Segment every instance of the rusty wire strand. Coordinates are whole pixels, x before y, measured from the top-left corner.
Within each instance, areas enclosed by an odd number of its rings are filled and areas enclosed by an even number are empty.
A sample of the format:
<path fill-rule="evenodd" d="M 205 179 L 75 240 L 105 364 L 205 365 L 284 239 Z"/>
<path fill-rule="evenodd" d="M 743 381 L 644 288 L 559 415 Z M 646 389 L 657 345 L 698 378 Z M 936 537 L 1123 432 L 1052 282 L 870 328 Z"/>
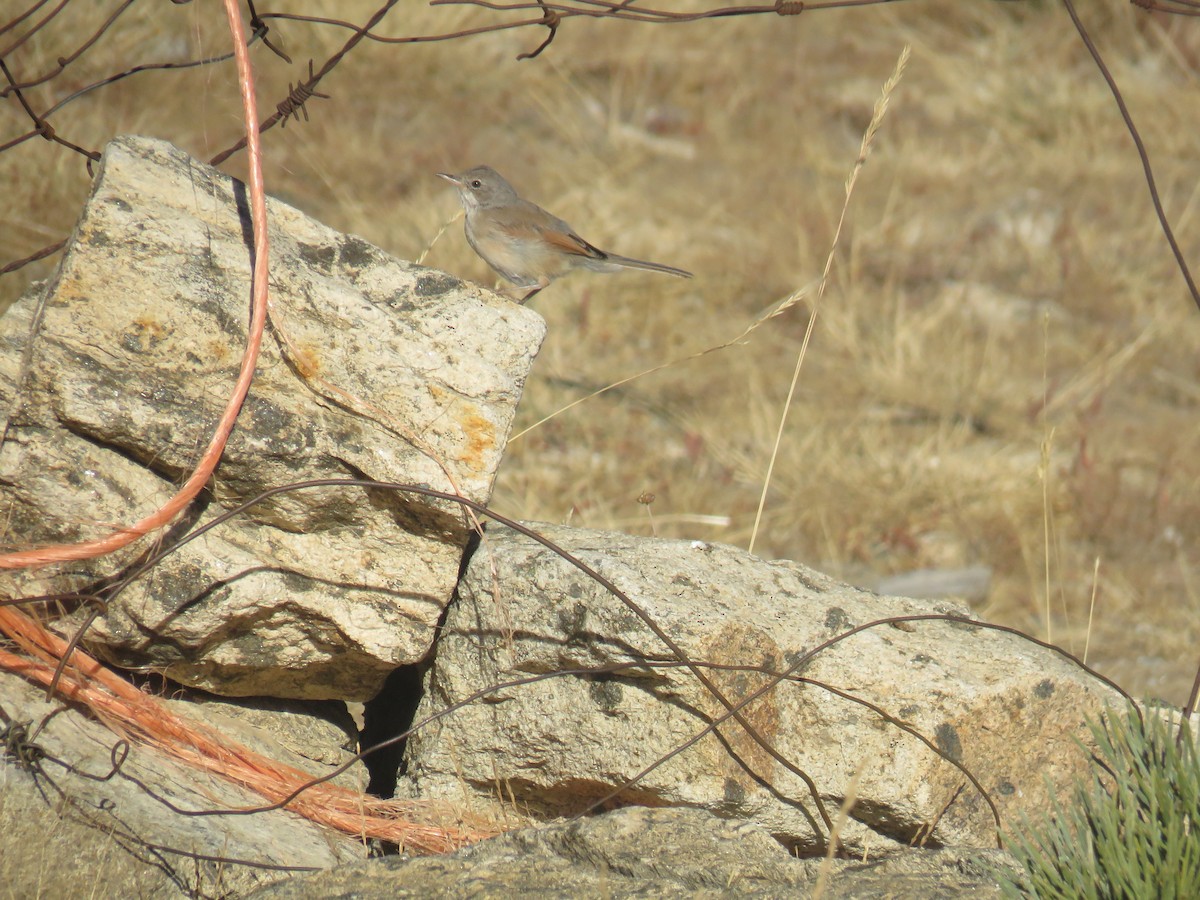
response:
<path fill-rule="evenodd" d="M 65 239 L 54 244 L 49 245 L 38 250 L 26 257 L 6 264 L 0 268 L 0 276 L 4 275 L 17 270 L 29 264 L 52 255 L 62 250 L 65 246 L 67 242 Z M 0 147 L 0 152 L 5 148 Z"/>
<path fill-rule="evenodd" d="M 542 23 L 548 28 L 548 33 L 543 42 L 533 50 L 518 54 L 517 61 L 536 58 L 551 44 L 555 37 L 562 18 L 558 12 L 548 7 L 543 0 L 536 0 L 543 11 L 543 18 Z"/>
<path fill-rule="evenodd" d="M 0 742 L 3 746 L 4 754 L 19 769 L 26 771 L 34 771 L 47 756 L 44 750 L 32 741 L 29 731 L 29 723 L 12 720 L 0 710 L 0 716 L 4 721 L 4 727 L 0 732 Z"/>
<path fill-rule="evenodd" d="M 102 830 L 119 842 L 123 840 L 139 848 L 181 856 L 200 861 L 230 864 L 265 870 L 287 872 L 302 872 L 319 871 L 318 867 L 285 865 L 235 857 L 207 854 L 150 842 L 129 830 L 122 832 L 113 828 L 111 822 L 100 823 L 85 811 L 80 809 L 78 800 L 67 793 L 46 770 L 47 763 L 56 765 L 71 775 L 99 783 L 108 782 L 119 775 L 159 802 L 163 800 L 136 778 L 121 771 L 131 751 L 126 739 L 119 739 L 109 748 L 111 767 L 106 774 L 91 773 L 48 752 L 32 740 L 45 721 L 30 735 L 29 722 L 14 722 L 0 708 L 0 718 L 6 725 L 0 732 L 0 740 L 6 756 L 19 768 L 31 775 L 37 788 L 49 806 L 50 802 L 42 789 L 43 780 L 60 797 L 59 814 L 64 806 L 72 809 L 85 826 Z M 112 812 L 110 806 L 101 803 L 100 810 Z M 173 877 L 175 873 L 167 867 L 166 872 Z"/>
<path fill-rule="evenodd" d="M 208 57 L 180 62 L 149 63 L 132 67 L 87 85 L 59 100 L 42 114 L 43 119 L 48 117 L 70 103 L 96 90 L 141 73 L 151 71 L 183 70 L 227 62 L 235 58 L 235 54 L 231 52 Z M 260 40 L 269 46 L 265 38 L 268 30 L 266 24 L 260 24 L 252 33 L 247 42 L 247 47 Z"/>
<path fill-rule="evenodd" d="M 480 504 L 459 495 L 417 485 L 359 479 L 313 479 L 268 490 L 192 532 L 169 548 L 151 556 L 142 571 L 146 570 L 166 554 L 251 506 L 279 493 L 300 489 L 337 486 L 358 487 L 407 492 L 463 505 L 476 513 L 495 520 L 542 544 L 563 558 L 616 597 L 635 614 L 693 675 L 712 696 L 725 708 L 756 743 L 782 766 L 804 781 L 827 829 L 832 829 L 832 823 L 815 784 L 809 775 L 785 757 L 745 719 L 741 712 L 725 694 L 699 667 L 692 663 L 682 648 L 656 621 L 613 583 L 583 561 L 566 552 L 533 529 L 499 514 Z M 104 597 L 109 602 L 132 581 L 126 579 L 116 586 L 114 592 Z M 80 631 L 75 642 L 83 638 Z M 64 664 L 70 655 L 64 654 Z"/>
<path fill-rule="evenodd" d="M 756 667 L 773 680 L 734 703 L 722 701 L 727 709 L 698 734 L 596 803 L 611 800 L 666 761 L 691 746 L 728 719 L 734 718 L 747 734 L 779 761 L 779 757 L 753 726 L 741 717 L 741 710 L 787 679 L 815 685 L 848 701 L 861 704 L 880 717 L 926 744 L 930 749 L 960 769 L 988 804 L 999 829 L 999 813 L 989 795 L 973 774 L 944 753 L 920 733 L 880 707 L 833 686 L 799 675 L 818 655 L 857 634 L 879 627 L 909 622 L 940 621 L 1010 634 L 1052 651 L 1120 694 L 1132 703 L 1132 697 L 1117 684 L 1065 650 L 1014 628 L 951 614 L 933 613 L 889 617 L 865 623 L 827 640 L 799 657 L 782 673 Z M 317 487 L 346 486 L 414 493 L 471 507 L 474 511 L 533 539 L 584 573 L 647 622 L 649 618 L 624 592 L 564 548 L 530 528 L 460 496 L 422 486 L 360 479 L 318 479 L 281 486 L 265 491 L 196 528 L 171 545 L 157 550 L 133 571 L 93 595 L 73 594 L 69 597 L 111 603 L 138 578 L 171 553 L 267 499 L 281 493 Z M 401 735 L 362 751 L 357 759 L 393 744 L 454 709 L 506 687 L 530 683 L 547 676 L 543 674 L 488 687 L 428 719 Z M 284 807 L 309 787 L 331 779 L 354 763 L 353 759 L 345 767 L 298 789 L 277 803 L 240 810 L 239 815 Z M 724 668 L 714 664 L 690 659 L 673 641 L 667 643 L 677 659 L 665 665 L 682 666 L 691 670 Z M 173 811 L 192 814 L 232 814 L 228 812 L 187 811 L 172 806 Z M 663 664 L 641 661 L 629 667 L 650 667 Z M 80 627 L 72 644 L 77 644 L 86 627 Z M 53 600 L 53 596 L 40 596 L 27 602 Z M 699 681 L 714 696 L 708 678 Z M 797 767 L 789 762 L 784 767 L 796 774 Z M 659 635 L 662 628 L 652 624 L 650 629 Z"/>
<path fill-rule="evenodd" d="M 924 849 L 929 839 L 934 833 L 941 820 L 962 793 L 967 784 L 961 782 L 931 822 L 922 825 L 908 845 Z M 997 822 L 998 849 L 1004 849 L 1003 835 Z"/>
<path fill-rule="evenodd" d="M 123 13 L 133 4 L 134 0 L 125 0 L 100 27 L 75 50 L 68 54 L 57 58 L 55 68 L 48 72 L 31 80 L 11 85 L 0 92 L 0 99 L 7 97 L 11 91 L 18 89 L 26 89 L 37 86 L 53 79 L 63 72 L 69 65 L 80 57 L 98 41 L 119 17 Z M 0 57 L 9 56 L 19 45 L 20 43 L 0 51 Z"/>
<path fill-rule="evenodd" d="M 564 0 L 558 3 L 527 0 L 520 2 L 500 2 L 496 0 L 431 0 L 430 6 L 471 6 L 497 12 L 514 12 L 537 11 L 555 14 L 562 18 L 582 17 L 589 18 L 606 18 L 655 24 L 679 23 L 757 15 L 795 16 L 807 11 L 876 5 L 900 1 L 896 0 L 815 0 L 809 3 L 798 0 L 779 0 L 771 4 L 725 7 L 689 12 L 655 9 L 602 0 Z"/>
<path fill-rule="evenodd" d="M 290 65 L 293 60 L 281 47 L 277 47 L 268 37 L 268 28 L 258 13 L 253 0 L 246 0 L 247 5 L 250 16 L 249 21 L 252 32 L 277 56 Z"/>
<path fill-rule="evenodd" d="M 88 170 L 91 175 L 91 162 L 100 160 L 100 152 L 87 150 L 57 135 L 53 126 L 41 116 L 36 113 L 15 81 L 13 76 L 3 57 L 0 57 L 0 69 L 12 89 L 12 93 L 35 125 L 35 130 L 20 140 L 39 135 L 49 141 L 53 141 L 81 154 L 88 158 Z"/>
<path fill-rule="evenodd" d="M 1190 720 L 1196 709 L 1198 699 L 1200 699 L 1200 666 L 1198 666 L 1187 702 L 1182 710 L 1181 725 L 1176 737 L 1176 742 L 1177 748 L 1182 746 L 1183 733 L 1183 729 L 1188 727 Z"/>
<path fill-rule="evenodd" d="M 17 27 L 20 23 L 33 14 L 42 6 L 46 4 L 49 0 L 39 0 L 34 5 L 27 9 L 24 13 L 20 13 L 7 23 L 0 25 L 0 36 Z"/>
<path fill-rule="evenodd" d="M 52 21 L 66 7 L 70 0 L 63 0 L 48 15 L 36 24 L 13 44 L 0 51 L 0 58 L 9 55 L 24 44 L 31 37 Z M 43 2 L 39 2 L 24 14 L 14 21 L 19 22 L 42 6 Z M 10 26 L 0 27 L 0 35 L 8 30 Z"/>
<path fill-rule="evenodd" d="M 1165 3 L 1154 0 L 1129 0 L 1132 4 L 1147 11 L 1186 16 L 1195 16 L 1200 15 L 1200 3 L 1195 0 L 1169 0 Z M 1186 8 L 1181 9 L 1170 4 L 1177 4 Z"/>
<path fill-rule="evenodd" d="M 363 30 L 362 38 L 382 44 L 400 45 L 407 44 L 441 42 L 534 25 L 543 24 L 542 19 L 538 18 L 506 23 L 490 25 L 433 35 L 399 36 L 391 37 L 377 34 L 369 30 Z M 263 21 L 267 19 L 289 21 L 334 27 L 359 32 L 360 26 L 348 21 L 333 18 L 293 13 L 269 12 L 262 14 Z"/>
<path fill-rule="evenodd" d="M 1072 22 L 1085 46 L 1109 88 L 1122 119 L 1133 141 L 1143 169 L 1144 177 L 1155 213 L 1164 236 L 1173 254 L 1177 265 L 1195 304 L 1200 310 L 1200 289 L 1196 285 L 1185 257 L 1177 241 L 1161 200 L 1149 156 L 1141 135 L 1134 122 L 1117 83 L 1082 22 L 1071 0 L 1062 0 Z"/>

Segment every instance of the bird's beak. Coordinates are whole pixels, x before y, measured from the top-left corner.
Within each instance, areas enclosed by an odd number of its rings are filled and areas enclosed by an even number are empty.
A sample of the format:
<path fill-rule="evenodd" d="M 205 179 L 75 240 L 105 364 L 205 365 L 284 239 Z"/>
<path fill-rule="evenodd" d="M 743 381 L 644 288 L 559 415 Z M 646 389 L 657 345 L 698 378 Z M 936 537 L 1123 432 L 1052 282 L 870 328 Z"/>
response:
<path fill-rule="evenodd" d="M 459 177 L 450 174 L 438 172 L 437 176 L 453 184 L 457 187 L 461 187 L 462 183 Z"/>

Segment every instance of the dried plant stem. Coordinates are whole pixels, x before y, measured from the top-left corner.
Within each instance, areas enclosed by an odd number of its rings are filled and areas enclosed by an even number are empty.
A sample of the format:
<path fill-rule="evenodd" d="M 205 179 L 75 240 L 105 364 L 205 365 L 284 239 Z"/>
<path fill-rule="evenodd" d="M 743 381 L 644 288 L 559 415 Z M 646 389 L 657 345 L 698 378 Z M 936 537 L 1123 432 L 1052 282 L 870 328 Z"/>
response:
<path fill-rule="evenodd" d="M 771 306 L 757 317 L 736 336 L 717 345 L 713 345 L 641 371 L 604 386 L 561 407 L 511 436 L 508 441 L 510 445 L 521 437 L 580 404 L 646 376 L 741 344 L 762 325 L 781 314 L 807 296 L 813 288 L 807 284 Z"/>
<path fill-rule="evenodd" d="M 1040 449 L 1040 459 L 1038 473 L 1042 488 L 1044 562 L 1045 624 L 1047 642 L 1053 643 L 1051 600 L 1051 516 L 1049 482 L 1051 461 L 1050 450 L 1055 430 L 1047 426 Z M 1043 420 L 1045 424 L 1049 399 L 1048 395 L 1049 315 L 1043 317 Z"/>
<path fill-rule="evenodd" d="M 1087 629 L 1085 639 L 1085 644 L 1082 656 L 1082 660 L 1086 663 L 1088 658 L 1090 643 L 1093 627 L 1095 606 L 1098 588 L 1098 578 L 1101 559 L 1099 555 L 1095 559 Z"/>
<path fill-rule="evenodd" d="M 426 259 L 433 248 L 451 226 L 464 217 L 461 208 L 457 213 L 443 223 L 435 235 L 427 244 L 415 261 L 416 265 L 424 265 Z"/>
<path fill-rule="evenodd" d="M 841 844 L 840 836 L 848 821 L 850 813 L 858 799 L 859 784 L 866 762 L 864 758 L 855 770 L 846 788 L 845 796 L 835 819 L 834 827 L 827 842 L 826 852 L 818 871 L 817 878 L 811 900 L 821 900 L 827 890 L 832 870 L 833 859 Z"/>
<path fill-rule="evenodd" d="M 884 85 L 874 108 L 872 118 L 863 136 L 859 154 L 846 183 L 846 196 L 821 278 L 818 284 L 812 309 L 798 355 L 777 430 L 760 496 L 748 549 L 753 553 L 763 514 L 788 415 L 792 404 L 800 373 L 812 336 L 820 303 L 826 288 L 853 192 L 860 172 L 864 166 L 888 108 L 891 96 L 903 75 L 911 54 L 910 46 L 904 45 L 892 75 Z"/>

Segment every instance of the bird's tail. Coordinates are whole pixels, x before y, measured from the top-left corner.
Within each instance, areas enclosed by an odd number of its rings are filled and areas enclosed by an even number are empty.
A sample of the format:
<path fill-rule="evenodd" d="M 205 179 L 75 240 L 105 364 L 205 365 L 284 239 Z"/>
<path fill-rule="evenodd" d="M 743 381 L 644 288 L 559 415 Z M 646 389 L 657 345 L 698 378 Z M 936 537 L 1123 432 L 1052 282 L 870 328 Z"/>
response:
<path fill-rule="evenodd" d="M 688 278 L 694 277 L 691 272 L 678 268 L 662 264 L 625 257 L 610 253 L 606 253 L 602 262 L 611 263 L 614 267 L 633 268 L 659 272 L 679 277 Z"/>

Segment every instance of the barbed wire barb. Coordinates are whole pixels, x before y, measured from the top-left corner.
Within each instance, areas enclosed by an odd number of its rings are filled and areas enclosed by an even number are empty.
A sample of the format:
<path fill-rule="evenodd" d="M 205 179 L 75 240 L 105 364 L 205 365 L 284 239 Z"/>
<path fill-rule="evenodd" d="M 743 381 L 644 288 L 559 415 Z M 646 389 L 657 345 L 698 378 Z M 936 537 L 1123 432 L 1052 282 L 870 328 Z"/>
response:
<path fill-rule="evenodd" d="M 308 65 L 309 76 L 307 81 L 296 83 L 295 85 L 289 84 L 290 94 L 277 105 L 276 109 L 281 118 L 281 129 L 286 127 L 289 118 L 303 116 L 305 122 L 310 121 L 306 105 L 307 100 L 313 97 L 324 99 L 331 99 L 331 95 L 317 92 L 313 88 L 317 82 L 313 69 L 313 62 L 310 58 Z"/>

